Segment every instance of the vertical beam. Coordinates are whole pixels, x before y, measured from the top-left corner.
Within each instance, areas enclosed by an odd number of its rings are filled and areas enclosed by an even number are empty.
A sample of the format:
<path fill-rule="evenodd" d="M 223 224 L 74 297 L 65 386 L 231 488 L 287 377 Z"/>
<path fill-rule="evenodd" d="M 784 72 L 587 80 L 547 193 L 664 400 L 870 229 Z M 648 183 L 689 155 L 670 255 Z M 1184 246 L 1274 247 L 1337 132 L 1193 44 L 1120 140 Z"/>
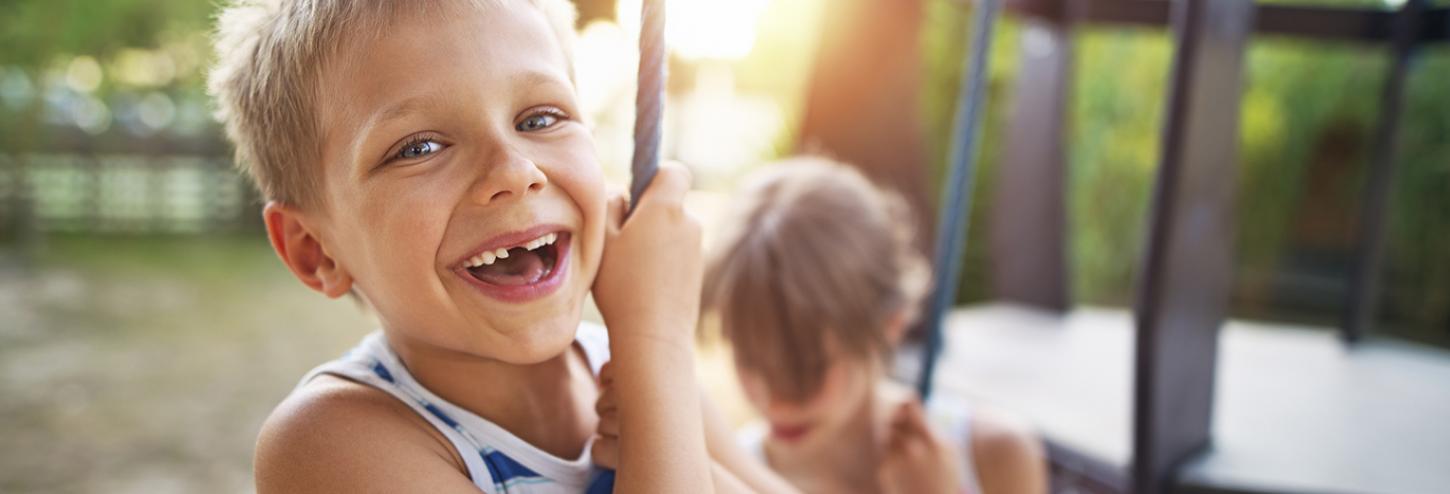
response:
<path fill-rule="evenodd" d="M 1349 284 L 1341 335 L 1346 342 L 1352 343 L 1360 340 L 1373 324 L 1379 299 L 1379 278 L 1385 246 L 1386 221 L 1390 191 L 1392 187 L 1398 126 L 1411 57 L 1415 49 L 1421 28 L 1420 19 L 1426 8 L 1426 0 L 1408 0 L 1397 13 L 1393 25 L 1389 70 L 1381 91 L 1379 121 L 1374 135 L 1373 154 L 1360 215 L 1361 220 L 1357 256 Z"/>
<path fill-rule="evenodd" d="M 1068 96 L 1071 87 L 1072 53 L 1071 29 L 1065 23 L 1030 17 L 1023 19 L 1021 72 L 1018 76 L 1005 156 L 999 168 L 990 223 L 991 280 L 994 297 L 1064 312 L 1069 305 L 1066 247 L 1065 131 Z"/>
<path fill-rule="evenodd" d="M 1209 444 L 1218 331 L 1225 317 L 1231 280 L 1239 113 L 1245 48 L 1254 26 L 1253 0 L 1173 0 L 1171 15 L 1176 43 L 1166 115 L 1162 130 L 1161 161 L 1153 196 L 1146 250 L 1140 271 L 1135 318 L 1136 327 L 1133 456 L 1132 475 L 1135 492 L 1148 494 L 1167 491 L 1177 465 Z"/>
<path fill-rule="evenodd" d="M 822 14 L 818 48 L 807 84 L 796 152 L 823 154 L 854 166 L 876 183 L 903 196 L 913 210 L 919 250 L 926 256 L 932 255 L 933 213 L 930 169 L 919 97 L 922 84 L 921 30 L 925 12 L 925 0 L 832 0 Z"/>

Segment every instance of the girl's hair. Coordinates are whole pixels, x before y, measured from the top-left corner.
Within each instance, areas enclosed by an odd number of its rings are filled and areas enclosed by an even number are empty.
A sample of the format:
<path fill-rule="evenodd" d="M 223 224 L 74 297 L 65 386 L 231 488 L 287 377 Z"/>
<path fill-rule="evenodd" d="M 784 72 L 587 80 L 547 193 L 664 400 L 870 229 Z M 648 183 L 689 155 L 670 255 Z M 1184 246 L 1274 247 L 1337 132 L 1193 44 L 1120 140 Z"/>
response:
<path fill-rule="evenodd" d="M 897 195 L 878 189 L 856 170 L 824 158 L 802 157 L 775 164 L 748 182 L 726 219 L 723 232 L 709 253 L 702 307 L 718 312 L 724 334 L 733 343 L 738 363 L 764 375 L 774 397 L 797 401 L 809 398 L 820 386 L 831 358 L 887 359 L 891 349 L 885 332 L 893 317 L 905 315 L 908 323 L 927 285 L 927 265 L 912 245 L 912 220 L 905 202 Z"/>

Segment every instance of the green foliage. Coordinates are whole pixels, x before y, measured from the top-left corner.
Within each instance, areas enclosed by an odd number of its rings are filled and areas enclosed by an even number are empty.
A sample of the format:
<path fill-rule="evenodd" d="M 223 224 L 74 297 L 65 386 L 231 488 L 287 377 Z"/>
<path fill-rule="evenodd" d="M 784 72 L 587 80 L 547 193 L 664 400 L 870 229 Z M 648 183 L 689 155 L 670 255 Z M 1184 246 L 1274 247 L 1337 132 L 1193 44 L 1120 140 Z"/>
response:
<path fill-rule="evenodd" d="M 1288 275 L 1304 246 L 1295 244 L 1296 229 L 1313 207 L 1331 206 L 1344 223 L 1328 282 L 1343 284 L 1353 250 L 1354 222 L 1364 195 L 1364 174 L 1372 153 L 1373 132 L 1379 121 L 1381 85 L 1389 62 L 1385 46 L 1261 37 L 1254 40 L 1247 55 L 1241 112 L 1238 208 L 1236 311 L 1271 317 L 1304 318 L 1276 299 L 1274 283 Z M 1077 29 L 1074 86 L 1071 93 L 1068 160 L 1070 252 L 1074 298 L 1081 303 L 1129 304 L 1156 172 L 1172 44 L 1166 31 L 1103 26 Z M 1394 335 L 1446 343 L 1445 326 L 1450 317 L 1450 123 L 1450 49 L 1441 47 L 1420 54 L 1413 67 L 1400 125 L 1383 291 L 1382 321 Z M 1010 97 L 1019 56 L 1013 45 L 1019 31 L 1010 20 L 998 29 L 992 72 L 991 99 L 973 213 L 962 301 L 986 299 L 986 209 L 990 207 L 992 177 L 999 161 L 998 145 L 1005 141 Z M 922 100 L 934 131 L 933 152 L 944 163 L 969 11 L 950 0 L 931 0 L 923 36 L 928 75 Z M 1309 183 L 1328 160 L 1348 169 L 1344 179 L 1316 192 L 1315 202 L 1308 201 Z M 1331 296 L 1307 319 L 1332 325 L 1336 320 L 1339 300 Z M 1376 1 L 1349 0 L 1313 4 L 1384 5 Z"/>
<path fill-rule="evenodd" d="M 34 69 L 41 69 L 59 56 L 85 54 L 104 60 L 121 47 L 157 47 L 170 40 L 208 31 L 213 2 L 190 0 L 8 0 L 0 3 L 0 48 L 0 65 L 14 65 Z"/>
<path fill-rule="evenodd" d="M 1148 205 L 1158 160 L 1161 118 L 1166 98 L 1164 91 L 1172 48 L 1165 33 L 1135 30 L 1085 30 L 1078 34 L 1074 86 L 1071 96 L 1068 176 L 1071 277 L 1076 298 L 1089 303 L 1128 303 L 1145 233 Z"/>

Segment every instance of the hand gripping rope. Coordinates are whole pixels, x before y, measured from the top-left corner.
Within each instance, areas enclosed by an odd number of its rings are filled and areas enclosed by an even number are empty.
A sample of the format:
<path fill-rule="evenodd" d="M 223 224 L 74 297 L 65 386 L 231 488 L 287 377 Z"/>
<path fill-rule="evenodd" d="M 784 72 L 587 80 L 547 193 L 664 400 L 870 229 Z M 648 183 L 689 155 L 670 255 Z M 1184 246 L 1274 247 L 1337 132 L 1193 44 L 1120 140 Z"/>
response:
<path fill-rule="evenodd" d="M 639 59 L 633 153 L 631 168 L 630 205 L 625 218 L 631 213 L 658 169 L 662 128 L 661 123 L 664 100 L 664 84 L 667 74 L 664 33 L 665 13 L 664 0 L 644 0 L 642 4 Z M 614 470 L 604 470 L 589 484 L 587 494 L 605 494 L 613 492 L 615 474 Z"/>

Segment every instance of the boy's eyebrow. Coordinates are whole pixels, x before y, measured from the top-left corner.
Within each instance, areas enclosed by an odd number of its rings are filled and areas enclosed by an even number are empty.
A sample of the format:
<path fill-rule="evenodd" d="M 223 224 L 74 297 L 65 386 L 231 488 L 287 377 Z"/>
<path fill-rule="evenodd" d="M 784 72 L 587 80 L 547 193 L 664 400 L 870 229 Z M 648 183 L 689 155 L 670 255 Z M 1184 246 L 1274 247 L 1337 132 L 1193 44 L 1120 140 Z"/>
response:
<path fill-rule="evenodd" d="M 392 120 L 398 119 L 427 105 L 432 98 L 430 95 L 418 95 L 409 97 L 385 107 L 374 115 L 370 126 L 375 127 Z M 560 80 L 558 76 L 549 72 L 534 70 L 529 70 L 510 75 L 509 80 L 512 85 L 526 87 L 533 87 L 551 85 L 568 89 L 569 85 Z"/>
<path fill-rule="evenodd" d="M 406 98 L 398 102 L 387 106 L 377 113 L 370 126 L 375 127 L 383 123 L 400 118 L 408 114 L 416 111 L 420 107 L 424 106 L 429 97 L 425 95 L 419 95 Z"/>
<path fill-rule="evenodd" d="M 539 70 L 526 70 L 510 76 L 510 82 L 515 85 L 520 86 L 561 85 L 568 87 L 558 75 L 553 73 Z"/>

